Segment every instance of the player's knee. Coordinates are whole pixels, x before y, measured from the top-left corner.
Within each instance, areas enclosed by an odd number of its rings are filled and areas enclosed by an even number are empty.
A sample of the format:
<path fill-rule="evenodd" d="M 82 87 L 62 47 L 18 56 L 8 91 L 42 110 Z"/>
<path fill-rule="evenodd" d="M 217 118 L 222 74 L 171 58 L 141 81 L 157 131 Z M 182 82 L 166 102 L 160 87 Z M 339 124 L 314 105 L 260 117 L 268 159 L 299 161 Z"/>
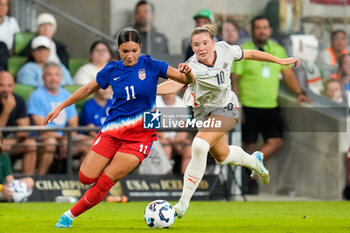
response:
<path fill-rule="evenodd" d="M 193 140 L 192 147 L 192 157 L 193 159 L 200 158 L 204 156 L 207 156 L 207 154 L 209 150 L 210 146 L 208 142 L 203 139 L 197 137 Z"/>
<path fill-rule="evenodd" d="M 79 172 L 79 179 L 82 184 L 88 185 L 93 183 L 98 179 L 96 178 L 92 178 L 85 176 L 80 170 Z"/>

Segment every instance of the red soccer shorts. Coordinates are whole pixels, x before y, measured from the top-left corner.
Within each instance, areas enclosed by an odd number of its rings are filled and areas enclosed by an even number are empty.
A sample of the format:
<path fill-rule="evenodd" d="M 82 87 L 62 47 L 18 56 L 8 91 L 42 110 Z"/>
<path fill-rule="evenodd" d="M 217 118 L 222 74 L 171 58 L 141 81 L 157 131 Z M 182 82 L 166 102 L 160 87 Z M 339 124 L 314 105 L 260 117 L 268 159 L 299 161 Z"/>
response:
<path fill-rule="evenodd" d="M 152 146 L 153 141 L 127 141 L 116 138 L 109 135 L 105 133 L 99 132 L 94 141 L 92 145 L 91 150 L 109 159 L 113 158 L 117 152 L 120 152 L 130 154 L 137 156 L 140 160 L 141 163 L 148 155 Z"/>

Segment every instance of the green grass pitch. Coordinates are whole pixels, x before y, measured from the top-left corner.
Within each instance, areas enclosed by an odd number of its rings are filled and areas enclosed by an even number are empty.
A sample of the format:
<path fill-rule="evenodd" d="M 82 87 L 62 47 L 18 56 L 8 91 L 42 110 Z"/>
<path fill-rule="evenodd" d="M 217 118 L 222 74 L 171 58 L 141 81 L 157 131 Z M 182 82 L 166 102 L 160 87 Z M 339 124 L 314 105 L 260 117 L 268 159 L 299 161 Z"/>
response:
<path fill-rule="evenodd" d="M 213 202 L 205 202 L 193 201 L 184 218 L 176 220 L 173 226 L 169 229 L 150 229 L 145 223 L 143 217 L 144 210 L 148 202 L 112 203 L 103 202 L 86 212 L 75 220 L 71 229 L 55 229 L 54 226 L 61 214 L 72 206 L 72 204 L 42 203 L 24 203 L 20 204 L 10 203 L 0 203 L 0 233 L 21 233 L 76 232 L 83 233 L 96 232 L 100 233 L 107 232 L 115 233 L 124 232 L 167 232 L 171 233 L 180 232 L 200 233 L 207 232 L 253 232 L 257 233 L 266 232 L 272 233 L 277 232 L 289 233 L 312 232 L 322 233 L 329 232 L 333 233 L 344 232 L 350 232 L 350 202 Z"/>

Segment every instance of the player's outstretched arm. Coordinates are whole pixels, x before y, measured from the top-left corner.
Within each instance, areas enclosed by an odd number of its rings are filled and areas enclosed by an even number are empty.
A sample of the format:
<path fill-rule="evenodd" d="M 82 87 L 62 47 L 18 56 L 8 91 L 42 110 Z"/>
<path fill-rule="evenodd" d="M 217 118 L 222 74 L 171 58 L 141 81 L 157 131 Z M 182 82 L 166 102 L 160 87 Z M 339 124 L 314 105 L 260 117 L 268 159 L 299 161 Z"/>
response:
<path fill-rule="evenodd" d="M 179 63 L 178 69 L 172 68 L 174 67 L 169 66 L 167 72 L 167 77 L 181 83 L 185 84 L 189 84 L 194 82 L 195 78 L 194 74 L 192 73 L 192 69 L 185 63 L 181 63 L 180 65 Z"/>
<path fill-rule="evenodd" d="M 299 65 L 299 59 L 295 58 L 289 58 L 281 59 L 267 53 L 255 50 L 244 50 L 243 59 L 252 60 L 263 61 L 268 62 L 272 62 L 277 63 L 281 65 L 289 65 L 293 64 L 295 67 Z"/>
<path fill-rule="evenodd" d="M 73 104 L 74 104 L 87 97 L 99 89 L 100 87 L 96 80 L 94 80 L 89 83 L 85 85 L 72 94 L 70 97 L 60 104 L 49 113 L 44 120 L 43 124 L 44 126 L 55 119 L 63 109 Z"/>
<path fill-rule="evenodd" d="M 169 80 L 162 83 L 157 86 L 157 95 L 161 95 L 176 94 L 186 85 L 181 83 L 180 83 L 173 80 Z"/>

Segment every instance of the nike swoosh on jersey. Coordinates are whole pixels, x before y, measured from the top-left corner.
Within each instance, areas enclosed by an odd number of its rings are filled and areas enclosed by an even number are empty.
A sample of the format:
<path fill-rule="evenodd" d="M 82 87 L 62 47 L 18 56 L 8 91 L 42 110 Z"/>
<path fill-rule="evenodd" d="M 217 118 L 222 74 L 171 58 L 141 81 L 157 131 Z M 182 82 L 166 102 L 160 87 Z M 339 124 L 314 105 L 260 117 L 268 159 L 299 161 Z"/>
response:
<path fill-rule="evenodd" d="M 114 81 L 118 80 L 120 77 L 114 77 Z"/>

